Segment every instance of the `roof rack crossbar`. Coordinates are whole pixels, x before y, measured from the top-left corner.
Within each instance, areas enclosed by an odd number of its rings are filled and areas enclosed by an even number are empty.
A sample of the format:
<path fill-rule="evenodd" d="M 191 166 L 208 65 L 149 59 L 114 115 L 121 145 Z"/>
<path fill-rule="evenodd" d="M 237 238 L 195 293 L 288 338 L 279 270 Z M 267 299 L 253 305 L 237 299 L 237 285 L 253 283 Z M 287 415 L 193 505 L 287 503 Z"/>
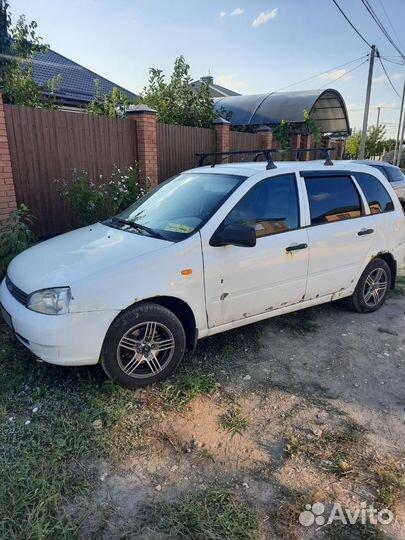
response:
<path fill-rule="evenodd" d="M 256 149 L 254 150 L 233 151 L 223 152 L 210 152 L 198 153 L 195 155 L 199 158 L 197 167 L 203 166 L 205 161 L 207 157 L 214 156 L 212 157 L 225 156 L 239 155 L 248 154 L 255 154 L 255 162 L 259 156 L 262 155 L 266 158 L 267 162 L 266 170 L 277 168 L 272 158 L 272 152 L 278 152 L 278 149 Z M 215 163 L 210 166 L 214 167 Z"/>
<path fill-rule="evenodd" d="M 227 156 L 247 154 L 255 154 L 255 163 L 260 156 L 264 156 L 267 161 L 266 169 L 269 170 L 273 169 L 277 167 L 272 158 L 272 153 L 284 153 L 295 152 L 297 161 L 300 154 L 310 152 L 318 152 L 322 153 L 325 160 L 324 166 L 332 166 L 333 164 L 330 155 L 331 150 L 332 151 L 336 149 L 333 147 L 321 147 L 317 148 L 302 148 L 298 149 L 294 148 L 286 149 L 261 149 L 237 151 L 219 152 L 208 152 L 198 153 L 195 155 L 199 158 L 197 167 L 203 166 L 206 159 L 211 156 L 215 157 L 222 156 Z M 214 167 L 215 163 L 210 166 Z"/>
<path fill-rule="evenodd" d="M 325 162 L 324 165 L 327 166 L 332 166 L 333 164 L 330 154 L 331 151 L 335 150 L 335 147 L 320 147 L 318 148 L 311 148 L 293 149 L 281 150 L 281 152 L 295 152 L 297 160 L 298 160 L 298 158 L 299 154 L 303 153 L 312 152 L 318 152 L 322 153 L 324 158 L 325 158 Z"/>

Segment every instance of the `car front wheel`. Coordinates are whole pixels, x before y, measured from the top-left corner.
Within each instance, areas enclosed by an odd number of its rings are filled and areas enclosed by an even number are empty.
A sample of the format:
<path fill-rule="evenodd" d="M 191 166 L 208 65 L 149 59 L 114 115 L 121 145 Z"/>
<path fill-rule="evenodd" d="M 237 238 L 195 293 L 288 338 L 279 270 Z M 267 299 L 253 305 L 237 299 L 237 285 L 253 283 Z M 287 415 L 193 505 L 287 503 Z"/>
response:
<path fill-rule="evenodd" d="M 352 296 L 349 300 L 350 306 L 353 310 L 361 313 L 372 312 L 380 308 L 384 304 L 388 292 L 391 286 L 391 281 L 392 277 L 390 268 L 386 261 L 380 258 L 374 258 L 368 265 L 361 276 L 354 292 Z"/>
<path fill-rule="evenodd" d="M 119 384 L 128 388 L 142 387 L 159 381 L 171 374 L 183 358 L 186 342 L 184 329 L 178 318 L 168 309 L 157 304 L 149 303 L 143 303 L 133 307 L 119 315 L 112 324 L 106 336 L 101 355 L 101 363 L 104 370 L 111 379 Z"/>

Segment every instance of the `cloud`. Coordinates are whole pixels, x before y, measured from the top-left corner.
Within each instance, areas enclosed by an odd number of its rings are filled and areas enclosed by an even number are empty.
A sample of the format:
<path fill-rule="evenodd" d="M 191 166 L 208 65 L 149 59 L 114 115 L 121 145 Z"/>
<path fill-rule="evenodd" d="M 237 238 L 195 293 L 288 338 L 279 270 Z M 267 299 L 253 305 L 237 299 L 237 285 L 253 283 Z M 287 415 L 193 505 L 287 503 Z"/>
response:
<path fill-rule="evenodd" d="M 381 74 L 381 75 L 373 79 L 373 82 L 377 83 L 381 83 L 387 80 L 387 78 L 385 74 Z M 397 73 L 390 76 L 391 80 L 397 80 L 401 78 L 401 73 Z"/>
<path fill-rule="evenodd" d="M 259 14 L 254 20 L 252 24 L 253 27 L 256 28 L 266 23 L 270 20 L 275 18 L 277 16 L 278 10 L 279 9 L 275 8 L 271 10 L 267 10 Z"/>
<path fill-rule="evenodd" d="M 215 83 L 228 88 L 235 91 L 239 91 L 243 92 L 244 88 L 244 83 L 239 79 L 237 74 L 233 73 L 227 74 L 223 73 L 215 77 Z"/>
<path fill-rule="evenodd" d="M 226 16 L 226 12 L 225 11 L 221 11 L 220 13 L 220 17 L 225 17 Z"/>
<path fill-rule="evenodd" d="M 231 13 L 231 16 L 239 16 L 243 14 L 244 12 L 244 10 L 238 7 L 239 8 L 234 9 Z"/>
<path fill-rule="evenodd" d="M 346 69 L 342 68 L 343 69 L 336 70 L 321 74 L 318 78 L 325 81 L 331 81 L 339 78 L 340 81 L 347 81 L 353 78 L 352 77 L 349 73 L 348 74 Z"/>
<path fill-rule="evenodd" d="M 383 103 L 379 103 L 370 105 L 370 109 L 372 110 L 376 110 L 379 108 L 389 110 L 394 110 L 399 109 L 399 104 L 395 102 L 388 103 L 386 102 L 381 102 Z M 348 112 L 356 112 L 363 111 L 364 109 L 364 105 L 360 105 L 353 103 L 348 103 L 347 108 Z"/>

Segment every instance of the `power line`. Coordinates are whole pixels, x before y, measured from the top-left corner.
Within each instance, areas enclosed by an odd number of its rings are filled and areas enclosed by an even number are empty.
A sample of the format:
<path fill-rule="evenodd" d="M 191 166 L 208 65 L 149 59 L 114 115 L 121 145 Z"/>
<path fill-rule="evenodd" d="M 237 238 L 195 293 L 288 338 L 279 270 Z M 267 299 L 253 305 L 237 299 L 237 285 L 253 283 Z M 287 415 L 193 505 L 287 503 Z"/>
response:
<path fill-rule="evenodd" d="M 386 38 L 401 56 L 403 58 L 405 58 L 404 54 L 403 53 L 399 48 L 391 37 L 386 29 L 373 9 L 370 4 L 368 0 L 361 0 L 366 9 L 374 21 L 380 29 Z"/>
<path fill-rule="evenodd" d="M 395 36 L 401 47 L 403 47 L 403 45 L 400 38 L 399 38 L 397 33 L 386 10 L 384 4 L 385 3 L 381 0 L 378 0 L 380 5 L 381 6 L 383 10 L 387 20 Z"/>
<path fill-rule="evenodd" d="M 382 67 L 386 77 L 393 90 L 400 99 L 401 99 L 401 95 L 400 94 L 396 89 L 391 80 L 388 74 L 380 56 L 378 54 L 378 58 Z"/>
<path fill-rule="evenodd" d="M 301 80 L 290 84 L 286 86 L 279 88 L 274 91 L 275 92 L 281 91 L 297 85 L 320 77 L 321 76 L 345 67 L 359 61 L 359 60 L 363 60 L 368 55 L 363 55 L 363 56 L 335 67 L 333 67 L 327 70 L 317 74 Z"/>
<path fill-rule="evenodd" d="M 344 12 L 339 5 L 336 0 L 332 0 L 332 1 L 343 16 L 350 25 L 352 28 L 358 35 L 367 45 L 370 49 L 371 47 L 371 45 L 358 30 L 350 20 Z"/>
<path fill-rule="evenodd" d="M 348 71 L 346 71 L 335 79 L 331 81 L 330 80 L 327 84 L 320 87 L 318 88 L 321 89 L 322 89 L 328 86 L 329 86 L 335 82 L 340 79 L 357 69 L 369 61 L 367 59 L 362 62 Z"/>
<path fill-rule="evenodd" d="M 404 66 L 405 64 L 404 62 L 399 62 L 392 60 L 387 57 L 383 56 L 382 58 L 386 61 L 399 66 Z"/>

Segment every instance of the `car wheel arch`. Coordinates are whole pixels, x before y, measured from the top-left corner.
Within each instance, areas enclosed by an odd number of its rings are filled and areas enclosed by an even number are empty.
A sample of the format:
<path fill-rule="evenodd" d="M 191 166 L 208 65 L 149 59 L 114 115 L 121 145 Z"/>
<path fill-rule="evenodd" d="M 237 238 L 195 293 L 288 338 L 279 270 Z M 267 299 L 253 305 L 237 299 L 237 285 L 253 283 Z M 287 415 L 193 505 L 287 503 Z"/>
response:
<path fill-rule="evenodd" d="M 198 332 L 195 315 L 189 304 L 180 298 L 171 296 L 154 296 L 137 300 L 119 313 L 122 313 L 144 303 L 150 303 L 160 305 L 172 311 L 180 321 L 184 329 L 186 337 L 187 350 L 195 350 Z"/>
<path fill-rule="evenodd" d="M 396 284 L 397 268 L 397 263 L 395 259 L 391 253 L 389 252 L 379 252 L 370 260 L 373 260 L 377 258 L 383 259 L 388 265 L 390 269 L 391 273 L 391 289 L 394 289 Z"/>

